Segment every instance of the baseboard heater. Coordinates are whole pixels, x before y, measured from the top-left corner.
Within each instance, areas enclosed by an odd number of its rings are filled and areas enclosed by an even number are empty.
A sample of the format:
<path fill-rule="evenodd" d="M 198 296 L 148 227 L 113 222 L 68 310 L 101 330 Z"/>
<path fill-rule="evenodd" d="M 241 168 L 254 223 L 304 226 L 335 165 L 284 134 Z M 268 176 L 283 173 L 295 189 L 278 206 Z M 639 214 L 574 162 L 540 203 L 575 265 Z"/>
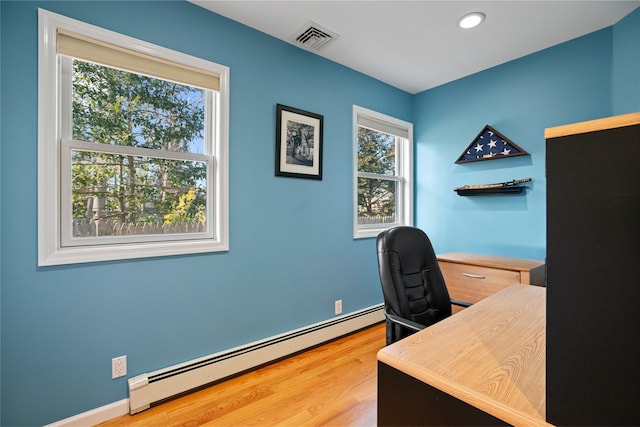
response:
<path fill-rule="evenodd" d="M 145 410 L 155 403 L 282 358 L 377 323 L 384 320 L 383 304 L 375 306 L 252 343 L 145 374 L 133 377 L 128 380 L 129 392 L 129 411 L 131 415 Z"/>

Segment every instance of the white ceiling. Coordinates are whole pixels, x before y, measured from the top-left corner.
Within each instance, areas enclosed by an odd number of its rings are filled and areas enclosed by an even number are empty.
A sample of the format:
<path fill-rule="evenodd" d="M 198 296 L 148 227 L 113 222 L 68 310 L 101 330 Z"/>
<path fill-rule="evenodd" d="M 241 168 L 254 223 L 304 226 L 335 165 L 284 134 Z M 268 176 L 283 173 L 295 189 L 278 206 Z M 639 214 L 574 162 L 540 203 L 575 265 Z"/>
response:
<path fill-rule="evenodd" d="M 526 1 L 522 0 L 502 1 L 364 1 L 329 1 L 295 0 L 281 1 L 259 0 L 253 1 L 189 0 L 195 4 L 295 45 L 295 39 L 312 21 L 339 35 L 315 53 L 408 92 L 417 93 L 612 25 L 639 6 L 640 1 L 575 1 Z M 482 11 L 486 16 L 484 23 L 475 29 L 462 30 L 457 27 L 457 21 L 464 13 Z"/>

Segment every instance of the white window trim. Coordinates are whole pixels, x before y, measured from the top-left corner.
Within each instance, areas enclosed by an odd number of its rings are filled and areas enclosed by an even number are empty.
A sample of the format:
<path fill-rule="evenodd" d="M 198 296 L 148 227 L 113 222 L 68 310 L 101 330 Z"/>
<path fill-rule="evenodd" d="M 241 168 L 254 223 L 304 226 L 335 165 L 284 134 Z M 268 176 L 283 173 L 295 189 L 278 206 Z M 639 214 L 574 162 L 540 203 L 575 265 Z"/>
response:
<path fill-rule="evenodd" d="M 376 237 L 381 232 L 392 227 L 402 225 L 413 226 L 413 206 L 414 202 L 413 187 L 413 124 L 378 112 L 354 105 L 353 110 L 353 195 L 353 239 Z M 366 174 L 358 173 L 358 117 L 363 117 L 372 121 L 384 123 L 396 128 L 406 129 L 408 136 L 405 144 L 401 144 L 396 155 L 396 159 L 400 178 L 399 183 L 396 219 L 396 223 L 388 224 L 362 225 L 358 223 L 358 176 L 366 176 Z"/>
<path fill-rule="evenodd" d="M 38 266 L 44 266 L 197 253 L 225 251 L 229 250 L 228 140 L 229 108 L 229 68 L 218 64 L 138 40 L 44 10 L 39 8 L 38 133 Z M 61 243 L 60 210 L 60 176 L 61 170 L 60 149 L 61 139 L 59 118 L 60 108 L 58 89 L 60 78 L 57 65 L 56 34 L 58 28 L 62 28 L 135 51 L 214 71 L 219 75 L 220 87 L 215 129 L 217 133 L 212 153 L 214 159 L 208 189 L 214 191 L 212 219 L 213 238 L 201 239 L 96 245 L 81 247 L 63 247 Z"/>

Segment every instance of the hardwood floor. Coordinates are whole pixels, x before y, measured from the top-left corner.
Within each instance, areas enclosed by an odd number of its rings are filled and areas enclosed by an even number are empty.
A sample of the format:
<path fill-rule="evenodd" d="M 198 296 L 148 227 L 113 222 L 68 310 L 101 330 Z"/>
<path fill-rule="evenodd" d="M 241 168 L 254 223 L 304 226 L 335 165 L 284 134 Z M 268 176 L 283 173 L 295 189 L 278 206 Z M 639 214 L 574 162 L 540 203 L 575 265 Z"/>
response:
<path fill-rule="evenodd" d="M 356 333 L 273 364 L 154 407 L 133 416 L 126 415 L 103 423 L 100 427 L 129 426 L 279 426 L 376 426 L 377 366 L 377 353 L 385 344 L 385 326 L 381 323 Z"/>

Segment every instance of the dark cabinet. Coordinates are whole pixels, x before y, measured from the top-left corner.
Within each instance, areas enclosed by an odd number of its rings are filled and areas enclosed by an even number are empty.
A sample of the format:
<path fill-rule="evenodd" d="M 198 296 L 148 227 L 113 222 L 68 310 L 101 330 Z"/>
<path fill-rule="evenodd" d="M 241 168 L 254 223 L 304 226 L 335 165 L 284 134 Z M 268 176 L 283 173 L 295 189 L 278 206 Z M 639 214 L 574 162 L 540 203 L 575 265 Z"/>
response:
<path fill-rule="evenodd" d="M 547 218 L 547 293 L 546 418 L 549 423 L 560 425 L 640 425 L 640 294 L 640 112 L 546 130 Z"/>

